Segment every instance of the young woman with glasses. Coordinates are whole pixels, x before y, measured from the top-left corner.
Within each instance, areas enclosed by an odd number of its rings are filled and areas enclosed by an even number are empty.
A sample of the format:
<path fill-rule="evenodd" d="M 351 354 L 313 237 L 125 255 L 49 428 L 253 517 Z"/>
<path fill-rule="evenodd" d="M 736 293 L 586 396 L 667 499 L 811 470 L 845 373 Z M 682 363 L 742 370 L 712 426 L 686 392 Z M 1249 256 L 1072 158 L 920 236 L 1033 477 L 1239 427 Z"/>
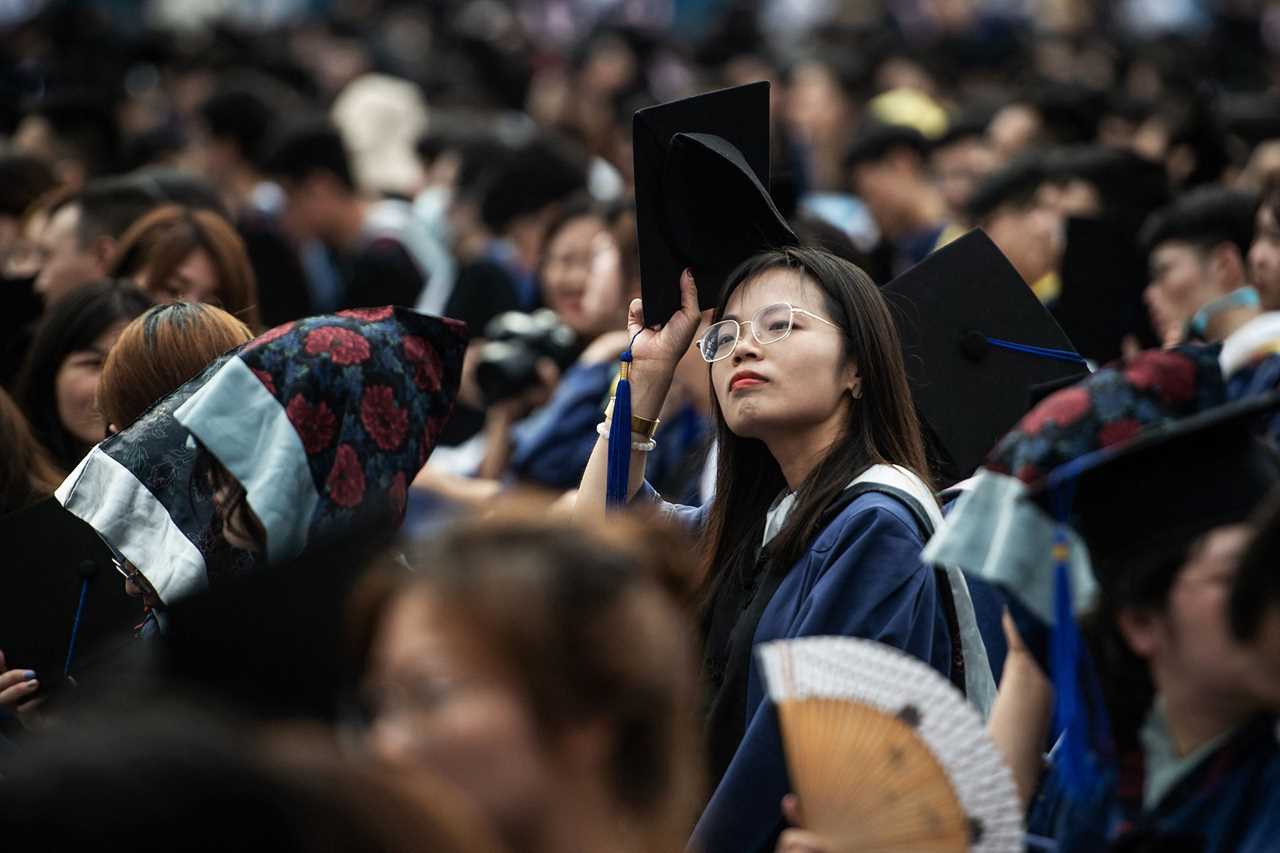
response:
<path fill-rule="evenodd" d="M 788 786 L 781 742 L 751 651 L 758 642 L 808 635 L 848 635 L 881 641 L 919 657 L 961 685 L 965 683 L 955 605 L 973 617 L 968 597 L 919 559 L 924 540 L 941 517 L 929 483 L 924 442 L 909 390 L 897 330 L 875 283 L 858 267 L 819 249 L 793 248 L 759 254 L 729 276 L 709 327 L 696 343 L 708 367 L 719 452 L 714 499 L 701 509 L 661 506 L 700 531 L 704 547 L 700 613 L 706 700 L 706 734 L 714 792 L 695 832 L 695 846 L 707 852 L 770 850 L 783 824 L 780 805 Z M 630 482 L 633 502 L 658 498 L 643 481 L 649 419 L 657 418 L 679 357 L 693 344 L 700 318 L 693 279 L 687 271 L 681 280 L 682 308 L 663 327 L 644 329 L 640 301 L 631 306 L 633 446 Z M 608 441 L 600 440 L 584 477 L 576 506 L 583 516 L 604 511 Z"/>

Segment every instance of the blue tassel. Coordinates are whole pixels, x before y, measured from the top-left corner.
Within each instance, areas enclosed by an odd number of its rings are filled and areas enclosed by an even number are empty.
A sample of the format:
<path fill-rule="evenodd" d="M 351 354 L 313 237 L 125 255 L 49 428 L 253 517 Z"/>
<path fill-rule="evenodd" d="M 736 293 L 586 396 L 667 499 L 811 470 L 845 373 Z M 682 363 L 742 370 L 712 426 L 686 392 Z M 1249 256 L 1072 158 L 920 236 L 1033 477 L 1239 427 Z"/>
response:
<path fill-rule="evenodd" d="M 1056 755 L 1064 795 L 1076 806 L 1090 808 L 1102 798 L 1113 776 L 1112 770 L 1109 723 L 1102 700 L 1100 687 L 1075 617 L 1069 565 L 1070 549 L 1065 524 L 1060 523 L 1054 539 L 1054 627 L 1051 643 L 1051 664 L 1054 686 L 1056 724 L 1062 735 Z"/>
<path fill-rule="evenodd" d="M 631 401 L 629 373 L 632 356 L 629 348 L 621 356 L 619 379 L 616 386 L 612 419 L 608 440 L 608 454 L 606 500 L 606 507 L 620 507 L 627 503 L 631 445 Z"/>
<path fill-rule="evenodd" d="M 1055 692 L 1055 714 L 1062 740 L 1058 751 L 1061 776 L 1064 788 L 1077 796 L 1071 798 L 1078 801 L 1088 785 L 1086 752 L 1088 748 L 1087 713 L 1081 706 L 1083 701 L 1079 688 L 1082 643 L 1074 613 L 1068 562 L 1069 548 L 1064 528 L 1060 526 L 1055 536 L 1054 547 L 1055 594 L 1054 607 L 1055 624 L 1051 642 L 1051 663 Z"/>
<path fill-rule="evenodd" d="M 82 580 L 78 605 L 74 617 L 67 655 L 64 665 L 64 676 L 70 676 L 73 665 L 80 626 L 89 588 L 90 576 L 86 575 Z"/>

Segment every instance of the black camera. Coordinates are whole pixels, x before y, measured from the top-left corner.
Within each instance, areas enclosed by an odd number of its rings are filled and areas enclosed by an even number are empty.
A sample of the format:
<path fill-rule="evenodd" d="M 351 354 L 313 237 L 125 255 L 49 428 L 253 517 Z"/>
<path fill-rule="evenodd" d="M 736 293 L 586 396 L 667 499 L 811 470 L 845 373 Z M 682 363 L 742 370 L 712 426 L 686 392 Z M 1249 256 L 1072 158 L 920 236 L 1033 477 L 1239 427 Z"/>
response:
<path fill-rule="evenodd" d="M 577 336 L 551 309 L 541 309 L 533 313 L 509 312 L 495 316 L 485 328 L 485 337 L 489 341 L 480 348 L 477 359 L 476 380 L 486 405 L 511 398 L 537 385 L 539 381 L 536 365 L 540 359 L 549 358 L 562 371 L 576 359 L 578 353 Z"/>

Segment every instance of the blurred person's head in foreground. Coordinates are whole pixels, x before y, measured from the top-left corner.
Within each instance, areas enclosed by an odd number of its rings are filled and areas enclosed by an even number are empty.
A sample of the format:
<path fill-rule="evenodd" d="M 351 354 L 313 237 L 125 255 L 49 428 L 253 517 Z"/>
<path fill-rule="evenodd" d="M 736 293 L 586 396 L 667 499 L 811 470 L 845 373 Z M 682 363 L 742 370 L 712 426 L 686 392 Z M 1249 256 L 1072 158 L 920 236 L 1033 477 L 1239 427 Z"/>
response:
<path fill-rule="evenodd" d="M 159 301 L 181 300 L 216 304 L 257 330 L 260 324 L 257 302 L 257 286 L 244 243 L 232 225 L 215 212 L 167 204 L 150 212 L 134 223 L 121 237 L 111 268 L 113 277 L 132 279 Z"/>
<path fill-rule="evenodd" d="M 153 304 L 151 299 L 131 282 L 103 280 L 78 287 L 49 309 L 38 328 L 17 383 L 17 396 L 39 441 L 51 452 L 55 462 L 65 470 L 72 470 L 89 449 L 106 436 L 106 424 L 96 402 L 99 377 L 109 352 L 127 324 Z"/>
<path fill-rule="evenodd" d="M 1148 261 L 1149 283 L 1144 294 L 1155 330 L 1166 343 L 1181 341 L 1190 334 L 1211 341 L 1221 340 L 1258 310 L 1257 292 L 1249 288 L 1247 260 L 1252 242 L 1258 200 L 1253 194 L 1216 187 L 1206 187 L 1185 194 L 1150 217 L 1142 230 L 1139 241 Z"/>
<path fill-rule="evenodd" d="M 670 593 L 672 586 L 687 588 L 688 580 L 675 536 L 618 520 L 613 528 L 585 528 L 530 507 L 459 525 L 408 552 L 409 574 L 398 560 L 389 560 L 384 575 L 365 590 L 371 610 L 367 692 L 371 714 L 370 745 L 380 756 L 400 766 L 433 770 L 474 797 L 514 849 L 546 852 L 575 846 L 590 849 L 670 851 L 682 849 L 702 798 L 691 631 Z"/>
<path fill-rule="evenodd" d="M 496 853 L 500 848 L 471 805 L 449 786 L 426 775 L 410 780 L 389 776 L 366 764 L 342 758 L 330 742 L 315 732 L 254 732 L 232 719 L 170 699 L 151 707 L 126 707 L 67 719 L 56 737 L 31 740 L 7 760 L 0 795 L 0 829 L 9 844 L 61 849 L 90 845 L 137 851 L 259 849 L 296 853 L 340 849 L 403 853 Z"/>
<path fill-rule="evenodd" d="M 242 321 L 215 306 L 197 302 L 175 301 L 153 307 L 126 325 L 108 354 L 102 369 L 97 393 L 99 408 L 110 432 L 117 432 L 130 426 L 155 402 L 167 396 L 203 370 L 220 355 L 252 339 L 252 331 Z"/>

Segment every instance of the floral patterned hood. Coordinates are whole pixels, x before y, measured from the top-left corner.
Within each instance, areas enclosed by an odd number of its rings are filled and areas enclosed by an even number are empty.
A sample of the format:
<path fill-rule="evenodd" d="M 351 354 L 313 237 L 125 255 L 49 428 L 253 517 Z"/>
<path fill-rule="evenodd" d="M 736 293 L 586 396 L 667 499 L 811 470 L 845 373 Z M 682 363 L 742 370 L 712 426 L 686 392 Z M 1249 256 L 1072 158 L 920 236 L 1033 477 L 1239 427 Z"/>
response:
<path fill-rule="evenodd" d="M 272 563 L 298 555 L 309 543 L 359 527 L 397 527 L 404 514 L 408 487 L 428 457 L 454 406 L 467 336 L 464 324 L 387 306 L 309 318 L 280 326 L 227 354 L 155 406 L 129 428 L 97 446 L 58 489 L 58 500 L 96 529 L 109 544 L 138 567 L 165 602 L 204 587 L 213 575 L 252 567 L 260 558 L 233 549 L 221 538 L 205 472 L 211 455 L 245 486 L 247 501 L 267 531 L 267 560 Z"/>

